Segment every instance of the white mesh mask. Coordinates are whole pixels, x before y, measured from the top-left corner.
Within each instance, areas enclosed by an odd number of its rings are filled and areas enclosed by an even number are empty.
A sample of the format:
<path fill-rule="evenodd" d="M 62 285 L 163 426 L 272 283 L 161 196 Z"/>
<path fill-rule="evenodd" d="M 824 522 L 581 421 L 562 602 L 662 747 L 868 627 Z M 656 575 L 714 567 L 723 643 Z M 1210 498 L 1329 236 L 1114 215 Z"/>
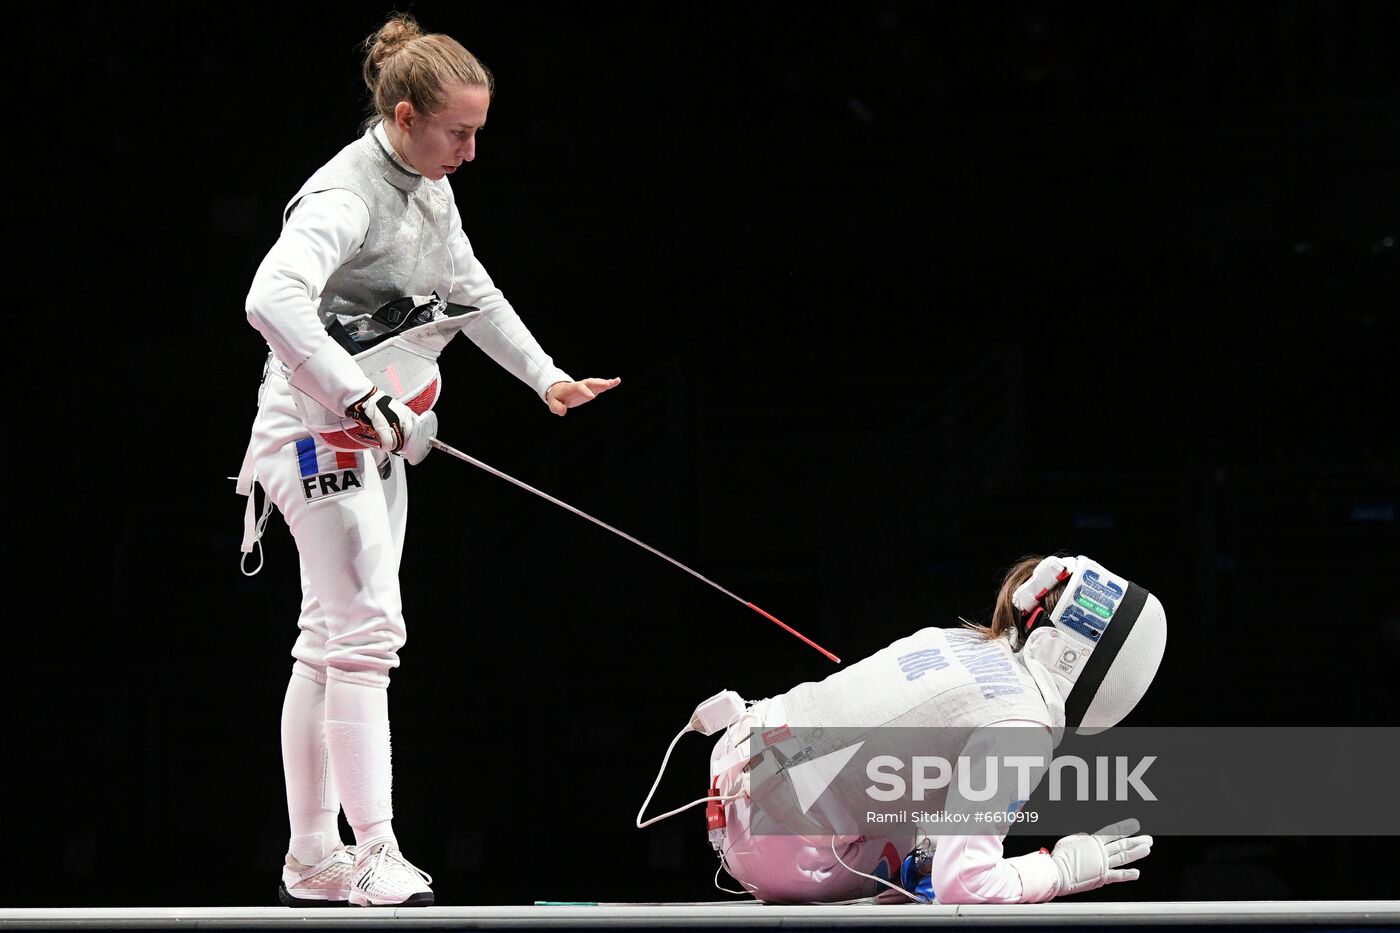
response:
<path fill-rule="evenodd" d="M 434 296 L 407 296 L 388 303 L 375 313 L 333 323 L 326 329 L 348 352 L 379 390 L 399 401 L 420 415 L 431 409 L 441 395 L 441 376 L 437 360 L 447 343 L 482 312 L 475 308 L 450 304 Z M 292 397 L 305 426 L 331 447 L 352 450 L 379 446 L 378 435 L 342 412 L 335 412 L 293 386 Z"/>
<path fill-rule="evenodd" d="M 1028 580 L 1016 589 L 1011 598 L 1016 609 L 1033 612 L 1022 654 L 1048 670 L 1065 701 L 1066 725 L 1085 735 L 1107 730 L 1128 715 L 1148 689 L 1163 658 L 1166 640 L 1165 612 L 1159 600 L 1147 590 L 1116 575 L 1083 555 L 1076 557 L 1048 557 L 1042 560 Z M 1067 580 L 1065 589 L 1048 618 L 1039 602 L 1059 580 Z"/>

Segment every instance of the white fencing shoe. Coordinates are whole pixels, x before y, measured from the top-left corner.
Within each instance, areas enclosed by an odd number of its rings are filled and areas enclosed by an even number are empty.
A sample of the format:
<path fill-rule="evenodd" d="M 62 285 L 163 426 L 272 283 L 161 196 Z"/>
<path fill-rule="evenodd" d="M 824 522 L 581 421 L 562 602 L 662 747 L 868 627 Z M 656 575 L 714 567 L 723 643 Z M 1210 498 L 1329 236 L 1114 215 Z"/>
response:
<path fill-rule="evenodd" d="M 356 849 L 352 846 L 338 848 L 313 866 L 302 865 L 289 854 L 287 855 L 278 892 L 279 899 L 283 905 L 296 907 L 345 906 L 348 902 L 355 863 Z"/>
<path fill-rule="evenodd" d="M 431 906 L 435 899 L 430 888 L 431 876 L 409 863 L 392 840 L 380 840 L 358 848 L 354 868 L 349 894 L 349 902 L 355 906 Z"/>

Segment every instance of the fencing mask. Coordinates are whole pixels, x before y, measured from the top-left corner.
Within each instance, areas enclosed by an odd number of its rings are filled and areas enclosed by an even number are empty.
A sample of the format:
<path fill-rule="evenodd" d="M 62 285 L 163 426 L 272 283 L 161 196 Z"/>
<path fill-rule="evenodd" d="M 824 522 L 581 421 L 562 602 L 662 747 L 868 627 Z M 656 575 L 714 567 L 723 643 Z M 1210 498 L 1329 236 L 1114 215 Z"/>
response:
<path fill-rule="evenodd" d="M 1117 576 L 1087 557 L 1052 557 L 1043 558 L 1030 577 L 1013 592 L 1012 603 L 1019 610 L 1030 613 L 1022 654 L 1047 668 L 1065 700 L 1067 725 L 1084 735 L 1106 730 L 1126 716 L 1141 699 L 1154 677 L 1165 650 L 1166 625 L 1163 607 L 1155 596 L 1138 585 Z M 1048 618 L 1041 601 L 1059 580 L 1068 582 Z"/>
<path fill-rule="evenodd" d="M 334 318 L 326 329 L 331 338 L 346 350 L 379 390 L 396 399 L 420 415 L 431 409 L 441 395 L 441 377 L 437 359 L 447 343 L 481 313 L 477 308 L 449 303 L 435 296 L 405 296 L 387 303 L 375 312 L 346 320 Z M 351 450 L 380 446 L 377 435 L 357 421 L 330 409 L 294 386 L 292 397 L 304 424 L 330 447 Z"/>

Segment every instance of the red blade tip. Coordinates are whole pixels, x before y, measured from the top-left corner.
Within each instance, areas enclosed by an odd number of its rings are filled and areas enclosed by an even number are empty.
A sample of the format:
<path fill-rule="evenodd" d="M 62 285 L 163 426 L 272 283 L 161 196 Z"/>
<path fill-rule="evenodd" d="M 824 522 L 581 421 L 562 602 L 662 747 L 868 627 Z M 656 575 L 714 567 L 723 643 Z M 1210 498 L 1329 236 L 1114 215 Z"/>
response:
<path fill-rule="evenodd" d="M 811 639 L 753 603 L 745 601 L 745 605 L 767 618 L 819 652 L 835 663 L 840 664 L 841 659 Z"/>

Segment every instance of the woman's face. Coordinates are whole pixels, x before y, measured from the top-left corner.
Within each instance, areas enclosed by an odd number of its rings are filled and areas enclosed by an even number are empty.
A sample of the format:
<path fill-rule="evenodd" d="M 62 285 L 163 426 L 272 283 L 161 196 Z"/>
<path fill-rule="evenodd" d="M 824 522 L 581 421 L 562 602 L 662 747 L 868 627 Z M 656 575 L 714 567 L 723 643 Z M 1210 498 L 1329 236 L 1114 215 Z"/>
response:
<path fill-rule="evenodd" d="M 400 103 L 396 111 L 397 123 L 406 135 L 404 158 L 418 171 L 429 180 L 437 180 L 455 171 L 460 164 L 475 159 L 475 135 L 485 124 L 490 101 L 489 91 L 484 87 L 455 84 L 446 89 L 444 104 L 441 110 L 431 115 L 419 113 L 406 101 Z"/>

